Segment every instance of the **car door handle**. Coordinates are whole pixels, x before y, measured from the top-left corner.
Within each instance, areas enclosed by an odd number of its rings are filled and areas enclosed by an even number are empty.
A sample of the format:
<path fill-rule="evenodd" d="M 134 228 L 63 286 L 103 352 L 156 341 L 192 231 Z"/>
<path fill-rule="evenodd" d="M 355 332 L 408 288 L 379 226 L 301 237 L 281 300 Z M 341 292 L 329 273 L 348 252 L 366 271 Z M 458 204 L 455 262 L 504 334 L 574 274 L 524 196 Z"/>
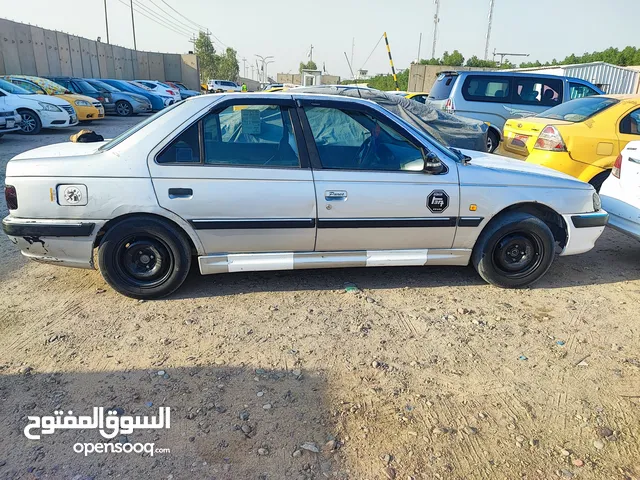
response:
<path fill-rule="evenodd" d="M 347 199 L 347 191 L 337 190 L 327 190 L 329 191 L 325 191 L 325 200 L 328 201 L 346 201 Z"/>
<path fill-rule="evenodd" d="M 191 198 L 193 195 L 193 190 L 190 188 L 169 188 L 168 192 L 169 196 L 169 198 L 173 199 L 176 198 Z"/>
<path fill-rule="evenodd" d="M 630 157 L 629 156 L 629 161 L 633 163 L 640 164 L 640 160 Z"/>

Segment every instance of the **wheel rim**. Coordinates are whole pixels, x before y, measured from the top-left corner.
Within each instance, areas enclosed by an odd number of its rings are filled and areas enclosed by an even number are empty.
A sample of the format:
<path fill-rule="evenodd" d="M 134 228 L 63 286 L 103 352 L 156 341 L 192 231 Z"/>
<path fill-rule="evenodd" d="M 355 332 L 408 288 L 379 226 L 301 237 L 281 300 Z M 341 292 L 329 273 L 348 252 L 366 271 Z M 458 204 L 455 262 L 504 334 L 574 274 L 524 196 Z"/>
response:
<path fill-rule="evenodd" d="M 544 255 L 544 246 L 542 240 L 535 234 L 528 232 L 513 232 L 504 236 L 496 243 L 492 253 L 492 262 L 495 269 L 500 272 L 503 276 L 514 279 L 518 279 L 523 278 L 531 274 L 541 265 Z"/>
<path fill-rule="evenodd" d="M 132 235 L 122 240 L 115 249 L 115 265 L 119 276 L 128 283 L 139 288 L 154 288 L 167 281 L 174 269 L 175 260 L 171 250 L 165 242 L 153 236 Z"/>
<path fill-rule="evenodd" d="M 30 133 L 36 130 L 37 126 L 37 122 L 35 118 L 31 114 L 27 113 L 21 113 L 22 117 L 22 121 L 21 125 L 22 131 L 26 133 Z"/>
<path fill-rule="evenodd" d="M 491 137 L 492 136 L 488 136 L 487 141 L 487 151 L 490 152 L 492 151 L 493 147 L 493 141 Z"/>
<path fill-rule="evenodd" d="M 119 115 L 124 116 L 128 116 L 130 113 L 130 109 L 128 104 L 124 103 L 118 103 L 117 107 L 117 111 Z"/>

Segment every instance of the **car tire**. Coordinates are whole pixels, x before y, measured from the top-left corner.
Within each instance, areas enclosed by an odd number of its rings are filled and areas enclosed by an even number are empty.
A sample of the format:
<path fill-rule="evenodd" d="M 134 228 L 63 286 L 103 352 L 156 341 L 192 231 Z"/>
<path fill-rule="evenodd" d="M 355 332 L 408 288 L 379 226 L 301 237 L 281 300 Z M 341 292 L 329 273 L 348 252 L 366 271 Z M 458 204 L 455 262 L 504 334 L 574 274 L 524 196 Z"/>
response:
<path fill-rule="evenodd" d="M 132 217 L 121 221 L 109 228 L 100 244 L 98 255 L 99 268 L 104 278 L 113 289 L 126 296 L 139 299 L 154 299 L 169 295 L 181 286 L 186 278 L 191 265 L 191 251 L 189 242 L 184 233 L 165 221 L 149 217 L 144 218 Z"/>
<path fill-rule="evenodd" d="M 35 135 L 41 132 L 42 124 L 40 119 L 38 115 L 34 112 L 30 110 L 24 109 L 18 109 L 18 113 L 22 116 L 21 130 L 19 131 L 23 134 L 28 135 Z"/>
<path fill-rule="evenodd" d="M 500 138 L 498 134 L 492 129 L 489 129 L 487 137 L 487 152 L 489 153 L 493 153 L 498 147 L 500 142 Z"/>
<path fill-rule="evenodd" d="M 116 107 L 115 105 L 117 115 L 120 116 L 124 117 L 128 116 L 132 116 L 133 112 L 133 108 L 131 104 L 129 102 L 122 100 L 116 102 Z"/>
<path fill-rule="evenodd" d="M 596 192 L 599 192 L 603 184 L 609 176 L 611 172 L 611 170 L 605 170 L 594 177 L 589 181 L 589 185 L 590 184 L 595 188 Z"/>
<path fill-rule="evenodd" d="M 522 212 L 508 212 L 498 216 L 489 223 L 478 238 L 472 254 L 472 264 L 483 279 L 489 283 L 502 288 L 520 288 L 528 286 L 540 279 L 549 269 L 554 259 L 555 253 L 555 239 L 549 227 L 539 218 L 530 214 Z"/>

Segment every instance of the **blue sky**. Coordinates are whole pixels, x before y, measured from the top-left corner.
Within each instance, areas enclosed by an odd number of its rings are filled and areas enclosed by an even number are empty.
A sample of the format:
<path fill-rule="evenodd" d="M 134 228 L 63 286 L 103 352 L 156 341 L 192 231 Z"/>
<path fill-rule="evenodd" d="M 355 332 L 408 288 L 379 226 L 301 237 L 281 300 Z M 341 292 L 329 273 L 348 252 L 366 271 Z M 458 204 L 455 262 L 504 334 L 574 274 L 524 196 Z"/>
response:
<path fill-rule="evenodd" d="M 388 34 L 396 68 L 405 68 L 417 55 L 420 31 L 423 35 L 421 55 L 424 59 L 430 55 L 433 36 L 433 18 L 435 7 L 433 0 L 407 0 L 400 2 L 385 0 L 327 0 L 322 2 L 247 0 L 164 0 L 189 19 L 207 27 L 216 35 L 219 49 L 222 42 L 237 49 L 240 58 L 247 57 L 247 65 L 255 64 L 255 54 L 275 56 L 276 63 L 269 65 L 269 72 L 296 72 L 299 61 L 305 60 L 310 45 L 314 44 L 314 59 L 320 66 L 325 63 L 328 72 L 346 77 L 349 72 L 343 52 L 351 55 L 352 41 L 355 37 L 354 68 L 360 68 L 385 30 Z M 609 47 L 640 46 L 638 23 L 640 16 L 640 0 L 496 0 L 490 50 L 530 54 L 530 60 L 549 60 Z M 23 4 L 13 0 L 0 0 L 0 16 L 94 39 L 99 36 L 106 40 L 103 0 L 31 0 Z M 473 55 L 483 58 L 489 0 L 441 0 L 440 21 L 436 55 L 457 49 L 467 58 Z M 137 48 L 152 51 L 185 52 L 192 48 L 186 37 L 167 29 L 136 13 Z M 111 43 L 132 47 L 131 20 L 126 0 L 107 0 Z M 389 69 L 385 48 L 382 41 L 365 66 L 372 73 L 387 73 Z M 176 15 L 160 0 L 134 0 L 168 19 L 158 6 L 188 25 L 189 21 Z"/>

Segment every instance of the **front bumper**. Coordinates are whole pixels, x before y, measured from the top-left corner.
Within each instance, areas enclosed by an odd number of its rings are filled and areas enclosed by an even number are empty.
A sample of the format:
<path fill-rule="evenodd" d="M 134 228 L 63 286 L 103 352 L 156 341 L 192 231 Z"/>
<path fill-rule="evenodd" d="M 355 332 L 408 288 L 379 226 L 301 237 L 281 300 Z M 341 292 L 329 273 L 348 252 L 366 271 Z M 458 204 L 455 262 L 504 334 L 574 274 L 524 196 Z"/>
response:
<path fill-rule="evenodd" d="M 604 209 L 597 212 L 580 214 L 563 215 L 563 217 L 568 229 L 568 238 L 566 246 L 560 254 L 562 256 L 574 255 L 587 252 L 594 248 L 596 242 L 603 232 L 609 218 L 609 214 Z"/>
<path fill-rule="evenodd" d="M 74 115 L 74 119 L 71 119 L 70 115 L 66 111 L 56 112 L 40 111 L 40 117 L 43 128 L 64 128 L 76 125 L 78 123 L 77 116 L 78 115 Z"/>
<path fill-rule="evenodd" d="M 96 120 L 104 117 L 104 111 L 100 112 L 97 107 L 91 106 L 89 107 L 85 106 L 81 106 L 73 105 L 74 108 L 77 114 L 78 119 L 81 121 L 87 121 Z"/>
<path fill-rule="evenodd" d="M 97 233 L 107 221 L 49 220 L 36 220 L 15 218 L 8 216 L 3 219 L 2 224 L 3 230 L 12 243 L 16 245 L 24 256 L 36 261 L 71 267 L 93 269 L 93 247 Z"/>

